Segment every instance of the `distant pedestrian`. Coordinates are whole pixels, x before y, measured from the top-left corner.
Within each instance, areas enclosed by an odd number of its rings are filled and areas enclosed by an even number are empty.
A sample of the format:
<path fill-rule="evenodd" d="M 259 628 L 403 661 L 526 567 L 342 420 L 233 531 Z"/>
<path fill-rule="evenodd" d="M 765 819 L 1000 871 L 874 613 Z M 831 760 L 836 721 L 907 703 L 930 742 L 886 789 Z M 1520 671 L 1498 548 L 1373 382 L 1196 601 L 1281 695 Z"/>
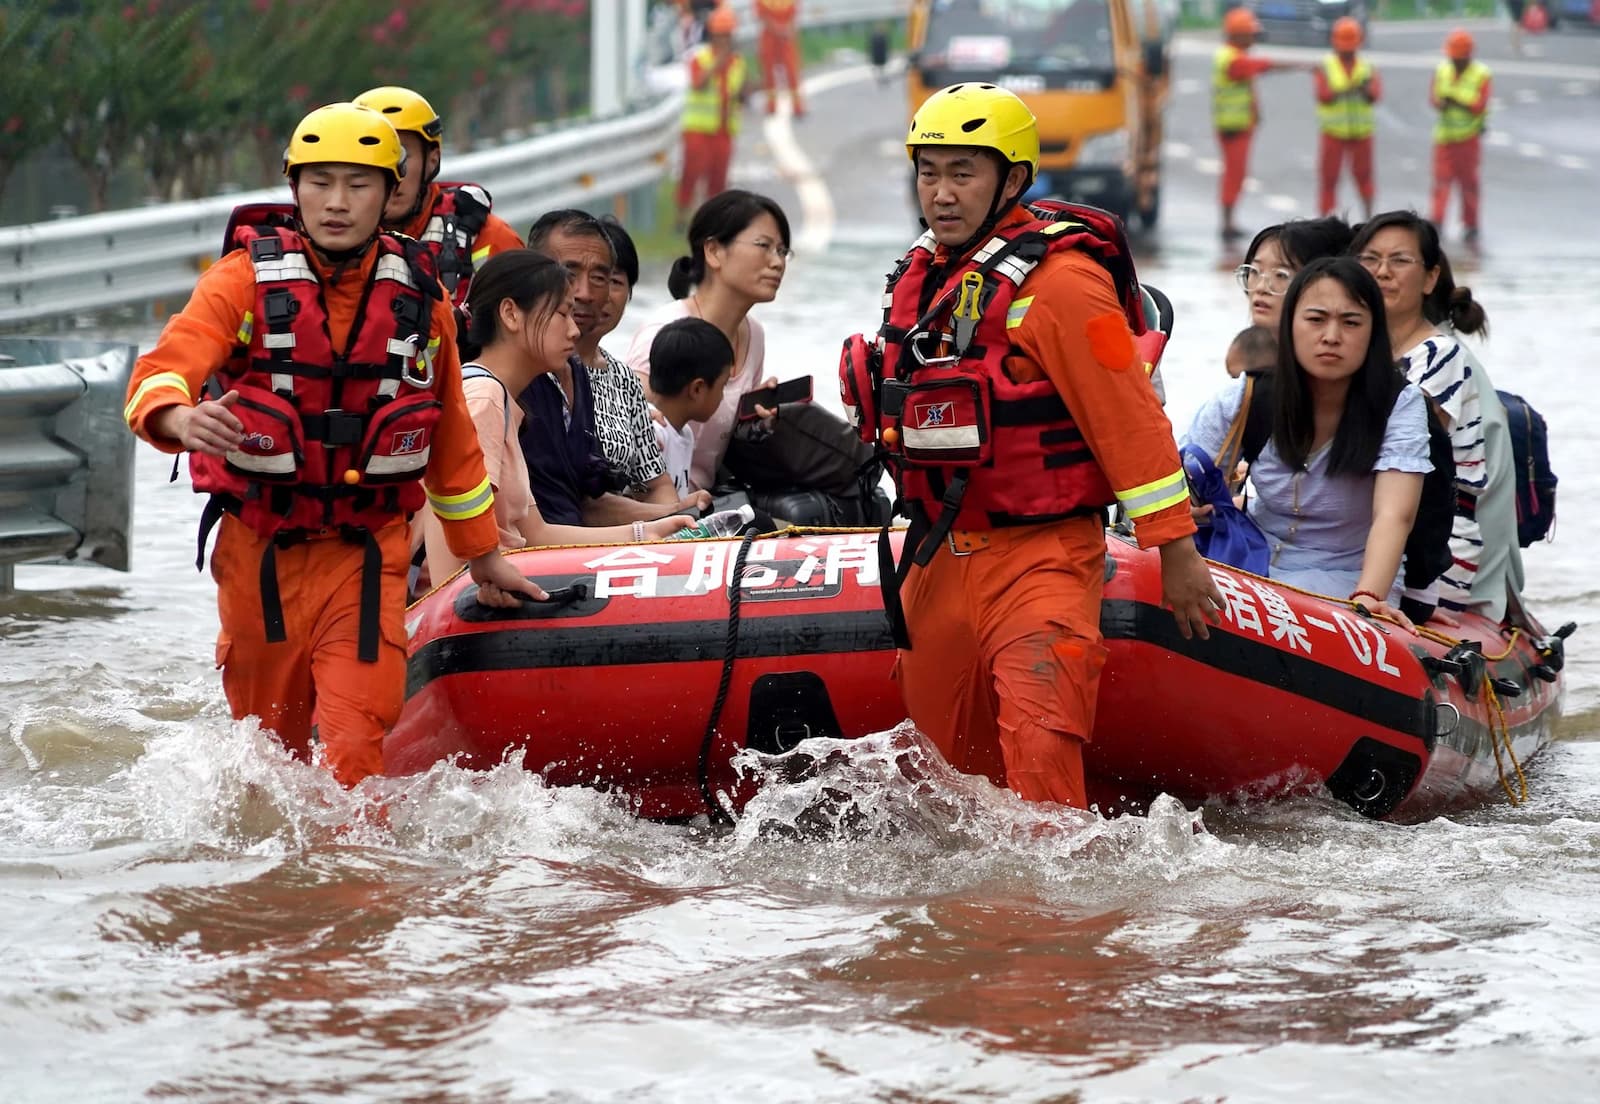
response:
<path fill-rule="evenodd" d="M 1330 39 L 1333 48 L 1315 74 L 1320 137 L 1318 171 L 1319 179 L 1319 214 L 1332 215 L 1336 204 L 1337 184 L 1347 155 L 1366 218 L 1372 216 L 1374 193 L 1373 166 L 1374 106 L 1381 95 L 1380 77 L 1370 63 L 1356 54 L 1364 35 L 1357 20 L 1346 16 L 1335 22 Z"/>
<path fill-rule="evenodd" d="M 1485 127 L 1491 92 L 1491 71 L 1484 63 L 1474 60 L 1474 39 L 1468 31 L 1457 29 L 1448 34 L 1445 44 L 1446 59 L 1437 66 L 1429 98 L 1438 115 L 1434 130 L 1432 221 L 1442 230 L 1452 188 L 1459 184 L 1464 238 L 1470 244 L 1477 240 L 1479 224 L 1479 174 L 1481 159 L 1481 136 Z"/>
<path fill-rule="evenodd" d="M 869 38 L 869 56 L 877 83 L 881 86 L 888 81 L 887 66 L 889 55 L 889 29 L 887 23 L 880 22 L 874 26 Z"/>
<path fill-rule="evenodd" d="M 1288 63 L 1247 56 L 1247 52 L 1260 33 L 1261 27 L 1255 15 L 1248 8 L 1238 7 L 1227 12 L 1223 24 L 1225 41 L 1214 56 L 1212 81 L 1213 119 L 1223 163 L 1220 191 L 1223 239 L 1231 241 L 1244 236 L 1234 221 L 1234 210 L 1247 174 L 1250 147 L 1259 115 L 1254 86 L 1255 77 L 1274 71 L 1304 71 L 1310 67 L 1300 63 Z"/>
<path fill-rule="evenodd" d="M 743 58 L 735 51 L 732 40 L 737 20 L 730 8 L 717 8 L 705 19 L 708 42 L 697 49 L 689 59 L 689 87 L 682 116 L 683 160 L 677 195 L 677 225 L 681 229 L 700 200 L 697 196 L 703 186 L 703 199 L 708 199 L 726 190 L 733 140 L 740 130 L 745 91 L 746 66 Z"/>

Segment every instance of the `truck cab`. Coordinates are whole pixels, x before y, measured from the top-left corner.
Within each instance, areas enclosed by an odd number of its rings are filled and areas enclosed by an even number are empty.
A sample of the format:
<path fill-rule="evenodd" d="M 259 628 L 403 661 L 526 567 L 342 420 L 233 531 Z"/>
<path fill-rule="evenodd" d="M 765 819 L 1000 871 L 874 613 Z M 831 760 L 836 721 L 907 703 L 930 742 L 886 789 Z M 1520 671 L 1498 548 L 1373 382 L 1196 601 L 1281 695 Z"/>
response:
<path fill-rule="evenodd" d="M 1159 214 L 1161 149 L 1164 109 L 1168 93 L 1168 47 L 1174 12 L 1161 0 L 914 0 L 909 23 L 908 99 L 912 116 L 928 95 L 948 85 L 967 81 L 993 83 L 1016 93 L 1037 117 L 1041 144 L 1040 174 L 1032 195 L 1052 195 L 1101 207 L 1126 219 L 1134 215 L 1148 229 Z"/>

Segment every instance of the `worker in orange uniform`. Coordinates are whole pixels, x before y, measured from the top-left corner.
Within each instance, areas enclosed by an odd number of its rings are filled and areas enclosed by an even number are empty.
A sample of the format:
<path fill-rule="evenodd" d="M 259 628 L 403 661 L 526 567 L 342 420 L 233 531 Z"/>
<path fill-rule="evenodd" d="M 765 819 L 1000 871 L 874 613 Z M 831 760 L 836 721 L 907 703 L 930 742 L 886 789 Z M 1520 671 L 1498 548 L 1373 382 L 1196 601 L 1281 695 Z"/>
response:
<path fill-rule="evenodd" d="M 1373 163 L 1374 107 L 1381 95 L 1381 81 L 1372 64 L 1356 55 L 1364 37 L 1360 23 L 1350 16 L 1337 19 L 1331 31 L 1331 51 L 1315 74 L 1320 139 L 1318 167 L 1319 183 L 1319 213 L 1324 216 L 1334 213 L 1337 185 L 1346 156 L 1350 160 L 1352 173 L 1368 219 L 1372 216 L 1374 196 Z"/>
<path fill-rule="evenodd" d="M 956 769 L 989 777 L 1028 799 L 1087 807 L 1081 747 L 1091 734 L 1104 649 L 1099 626 L 1105 563 L 1105 508 L 1121 502 L 1143 547 L 1159 546 L 1164 595 L 1184 636 L 1205 636 L 1223 601 L 1194 543 L 1187 488 L 1170 425 L 1146 378 L 1133 331 L 1143 331 L 1139 289 L 1119 222 L 1094 208 L 1018 203 L 1037 171 L 1040 144 L 1034 116 L 1016 95 L 992 85 L 967 82 L 934 93 L 916 113 L 907 140 L 926 232 L 897 266 L 886 288 L 884 322 L 876 339 L 851 338 L 841 365 L 841 387 L 864 439 L 882 446 L 894 463 L 903 507 L 912 519 L 900 572 L 885 571 L 885 600 L 901 647 L 896 671 L 911 719 Z"/>
<path fill-rule="evenodd" d="M 523 247 L 522 239 L 510 225 L 492 213 L 492 197 L 480 185 L 463 182 L 439 183 L 443 121 L 423 96 L 407 88 L 386 85 L 365 92 L 353 102 L 381 112 L 399 134 L 410 165 L 417 167 L 397 187 L 384 213 L 384 227 L 424 243 L 435 255 L 440 281 L 458 306 L 466 302 L 473 270 L 494 253 Z"/>
<path fill-rule="evenodd" d="M 756 13 L 761 25 L 758 56 L 763 72 L 763 80 L 766 97 L 766 112 L 769 116 L 776 111 L 776 70 L 781 67 L 784 71 L 791 100 L 792 114 L 798 118 L 805 114 L 800 88 L 800 73 L 798 19 L 799 0 L 756 0 Z"/>
<path fill-rule="evenodd" d="M 733 140 L 739 131 L 745 92 L 746 67 L 743 57 L 734 51 L 732 37 L 737 25 L 735 13 L 721 6 L 707 16 L 705 26 L 709 41 L 693 52 L 689 59 L 689 87 L 682 116 L 683 162 L 677 194 L 677 222 L 680 230 L 699 202 L 726 190 Z M 696 198 L 703 185 L 703 196 Z"/>
<path fill-rule="evenodd" d="M 1306 70 L 1304 65 L 1248 56 L 1248 50 L 1260 33 L 1260 25 L 1253 12 L 1243 6 L 1228 10 L 1223 22 L 1224 42 L 1214 56 L 1212 77 L 1213 119 L 1223 163 L 1220 187 L 1222 222 L 1221 235 L 1224 240 L 1235 240 L 1243 235 L 1234 220 L 1234 210 L 1248 171 L 1249 152 L 1259 114 L 1254 83 L 1255 78 L 1269 72 Z"/>
<path fill-rule="evenodd" d="M 1491 69 L 1473 58 L 1475 42 L 1469 32 L 1459 28 L 1448 34 L 1445 44 L 1446 59 L 1438 65 L 1431 88 L 1430 103 L 1438 114 L 1434 130 L 1432 221 L 1442 230 L 1452 186 L 1459 185 L 1464 236 L 1469 243 L 1477 240 L 1479 224 L 1479 174 L 1481 159 L 1481 136 L 1485 127 L 1491 93 Z"/>
<path fill-rule="evenodd" d="M 215 654 L 234 717 L 257 716 L 293 754 L 307 759 L 319 741 L 334 776 L 347 787 L 382 770 L 381 739 L 403 706 L 406 638 L 403 619 L 408 558 L 407 515 L 429 504 L 443 520 L 451 549 L 469 562 L 482 604 L 507 607 L 545 594 L 500 556 L 491 488 L 461 385 L 452 309 L 436 280 L 429 251 L 379 229 L 384 205 L 405 175 L 406 157 L 395 129 L 378 113 L 346 102 L 317 109 L 299 123 L 284 155 L 293 192 L 299 228 L 244 226 L 232 250 L 202 275 L 189 302 L 135 367 L 124 417 L 134 432 L 167 453 L 188 450 L 195 491 L 210 495 L 200 530 L 201 557 L 209 530 L 221 520 L 212 560 L 221 626 Z"/>

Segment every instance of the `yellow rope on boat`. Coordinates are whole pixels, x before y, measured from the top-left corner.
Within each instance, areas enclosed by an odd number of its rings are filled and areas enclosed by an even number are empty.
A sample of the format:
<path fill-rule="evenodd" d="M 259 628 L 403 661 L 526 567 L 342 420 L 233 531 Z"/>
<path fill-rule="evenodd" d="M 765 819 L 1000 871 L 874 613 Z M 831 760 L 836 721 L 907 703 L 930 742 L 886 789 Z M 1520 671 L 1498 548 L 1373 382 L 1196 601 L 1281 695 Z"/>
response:
<path fill-rule="evenodd" d="M 1486 671 L 1483 684 L 1486 698 L 1493 712 L 1490 724 L 1491 745 L 1494 753 L 1500 783 L 1511 805 L 1515 807 L 1526 802 L 1528 795 L 1526 777 L 1516 757 L 1500 700 Z M 1501 752 L 1501 742 L 1504 742 L 1505 756 L 1510 760 L 1518 785 L 1518 790 L 1514 791 L 1508 780 Z"/>

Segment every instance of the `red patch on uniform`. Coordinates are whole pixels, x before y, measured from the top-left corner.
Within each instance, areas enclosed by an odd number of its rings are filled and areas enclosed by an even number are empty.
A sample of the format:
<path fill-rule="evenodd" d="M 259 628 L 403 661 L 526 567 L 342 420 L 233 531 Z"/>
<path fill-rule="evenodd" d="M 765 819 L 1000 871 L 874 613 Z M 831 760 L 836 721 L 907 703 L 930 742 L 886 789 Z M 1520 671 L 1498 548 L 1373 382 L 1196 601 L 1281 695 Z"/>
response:
<path fill-rule="evenodd" d="M 1097 362 L 1108 370 L 1122 372 L 1133 366 L 1136 360 L 1136 348 L 1126 320 L 1121 314 L 1108 312 L 1089 320 L 1085 329 L 1091 352 Z"/>

